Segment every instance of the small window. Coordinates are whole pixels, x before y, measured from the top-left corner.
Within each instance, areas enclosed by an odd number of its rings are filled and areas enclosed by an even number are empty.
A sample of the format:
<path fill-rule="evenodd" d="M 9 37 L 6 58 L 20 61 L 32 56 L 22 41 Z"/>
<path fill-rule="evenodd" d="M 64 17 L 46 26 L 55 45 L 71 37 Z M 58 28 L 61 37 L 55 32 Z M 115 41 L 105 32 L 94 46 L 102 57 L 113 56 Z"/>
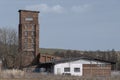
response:
<path fill-rule="evenodd" d="M 32 17 L 29 17 L 25 18 L 25 21 L 33 21 L 33 18 Z"/>
<path fill-rule="evenodd" d="M 34 43 L 34 38 L 31 38 L 31 43 Z"/>
<path fill-rule="evenodd" d="M 28 36 L 28 32 L 26 30 L 24 33 L 25 36 Z"/>
<path fill-rule="evenodd" d="M 35 30 L 35 28 L 34 24 L 31 24 L 32 31 L 33 30 Z"/>
<path fill-rule="evenodd" d="M 34 44 L 31 44 L 31 48 L 34 49 Z"/>
<path fill-rule="evenodd" d="M 24 49 L 27 49 L 28 47 L 27 43 L 24 44 Z"/>
<path fill-rule="evenodd" d="M 24 25 L 24 29 L 27 30 L 27 25 Z"/>
<path fill-rule="evenodd" d="M 74 68 L 74 72 L 80 72 L 80 68 Z"/>
<path fill-rule="evenodd" d="M 32 36 L 35 36 L 35 34 L 33 30 L 31 33 Z"/>
<path fill-rule="evenodd" d="M 26 39 L 25 37 L 24 42 L 27 43 L 27 38 Z"/>
<path fill-rule="evenodd" d="M 64 67 L 64 72 L 70 72 L 70 67 L 66 67 L 65 69 Z"/>

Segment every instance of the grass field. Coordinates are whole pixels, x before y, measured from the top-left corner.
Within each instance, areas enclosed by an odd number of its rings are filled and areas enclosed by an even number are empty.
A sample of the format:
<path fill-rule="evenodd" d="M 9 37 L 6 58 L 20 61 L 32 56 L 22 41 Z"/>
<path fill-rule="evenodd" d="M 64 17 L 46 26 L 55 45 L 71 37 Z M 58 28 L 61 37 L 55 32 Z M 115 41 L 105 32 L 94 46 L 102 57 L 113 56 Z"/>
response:
<path fill-rule="evenodd" d="M 30 75 L 26 75 L 22 77 L 18 78 L 14 77 L 6 78 L 0 78 L 0 80 L 120 80 L 120 76 L 108 77 L 82 77 L 68 76 L 62 76 L 56 75 L 58 76 L 52 75 L 48 75 L 38 74 L 40 75 L 36 74 L 34 75 L 32 74 Z"/>
<path fill-rule="evenodd" d="M 27 73 L 23 71 L 17 70 L 5 70 L 7 71 L 2 71 L 0 75 L 0 80 L 120 80 L 120 75 L 105 77 L 89 77 L 91 76 L 87 77 L 80 77 L 76 76 L 78 77 L 74 76 L 63 76 L 50 74 L 40 73 Z"/>

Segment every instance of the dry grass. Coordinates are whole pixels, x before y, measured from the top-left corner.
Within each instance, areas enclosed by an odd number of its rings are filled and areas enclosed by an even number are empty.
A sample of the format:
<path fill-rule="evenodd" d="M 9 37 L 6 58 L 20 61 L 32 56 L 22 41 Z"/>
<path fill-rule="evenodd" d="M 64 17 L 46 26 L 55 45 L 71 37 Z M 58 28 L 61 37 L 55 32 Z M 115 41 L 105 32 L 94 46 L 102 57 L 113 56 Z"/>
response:
<path fill-rule="evenodd" d="M 24 73 L 25 75 L 24 71 L 13 69 L 11 70 L 7 70 L 1 71 L 1 78 L 19 78 L 24 77 Z"/>
<path fill-rule="evenodd" d="M 34 73 L 25 73 L 24 71 L 18 70 L 12 69 L 14 70 L 6 70 L 1 72 L 1 75 L 0 80 L 120 80 L 120 76 L 116 76 L 106 77 L 80 77 L 76 76 L 78 77 L 74 76 L 66 76 L 56 75 L 48 74 Z"/>

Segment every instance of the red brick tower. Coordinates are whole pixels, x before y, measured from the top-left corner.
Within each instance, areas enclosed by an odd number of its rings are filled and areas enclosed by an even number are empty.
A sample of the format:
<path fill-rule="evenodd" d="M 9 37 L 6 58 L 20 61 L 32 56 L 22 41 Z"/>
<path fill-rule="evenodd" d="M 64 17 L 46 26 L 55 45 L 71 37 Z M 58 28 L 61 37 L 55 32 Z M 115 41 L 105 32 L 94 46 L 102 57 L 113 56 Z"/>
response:
<path fill-rule="evenodd" d="M 19 52 L 23 54 L 24 55 L 24 59 L 21 61 L 24 62 L 24 65 L 29 65 L 35 58 L 38 54 L 39 52 L 39 25 L 38 16 L 39 12 L 37 11 L 20 10 L 19 10 Z"/>

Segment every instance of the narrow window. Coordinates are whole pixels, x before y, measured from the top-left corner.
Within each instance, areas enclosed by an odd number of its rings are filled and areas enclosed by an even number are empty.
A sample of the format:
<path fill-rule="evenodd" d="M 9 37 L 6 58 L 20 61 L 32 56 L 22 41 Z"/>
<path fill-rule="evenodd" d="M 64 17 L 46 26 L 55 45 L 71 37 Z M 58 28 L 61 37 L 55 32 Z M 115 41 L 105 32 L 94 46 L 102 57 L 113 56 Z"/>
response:
<path fill-rule="evenodd" d="M 24 25 L 24 29 L 27 30 L 27 25 Z"/>
<path fill-rule="evenodd" d="M 27 43 L 27 38 L 26 39 L 25 37 L 24 42 Z"/>
<path fill-rule="evenodd" d="M 66 67 L 65 69 L 64 67 L 64 72 L 70 72 L 70 67 Z"/>
<path fill-rule="evenodd" d="M 31 34 L 32 37 L 36 36 L 35 35 L 34 31 L 32 31 Z"/>
<path fill-rule="evenodd" d="M 24 49 L 27 49 L 28 47 L 26 42 L 24 45 Z"/>
<path fill-rule="evenodd" d="M 31 27 L 34 32 L 35 28 L 34 24 L 31 24 Z"/>
<path fill-rule="evenodd" d="M 34 49 L 34 44 L 31 44 L 31 48 Z"/>
<path fill-rule="evenodd" d="M 74 68 L 74 72 L 80 72 L 80 68 Z"/>
<path fill-rule="evenodd" d="M 26 30 L 24 33 L 25 36 L 28 36 L 28 32 Z"/>
<path fill-rule="evenodd" d="M 34 43 L 34 38 L 31 38 L 31 43 Z"/>

